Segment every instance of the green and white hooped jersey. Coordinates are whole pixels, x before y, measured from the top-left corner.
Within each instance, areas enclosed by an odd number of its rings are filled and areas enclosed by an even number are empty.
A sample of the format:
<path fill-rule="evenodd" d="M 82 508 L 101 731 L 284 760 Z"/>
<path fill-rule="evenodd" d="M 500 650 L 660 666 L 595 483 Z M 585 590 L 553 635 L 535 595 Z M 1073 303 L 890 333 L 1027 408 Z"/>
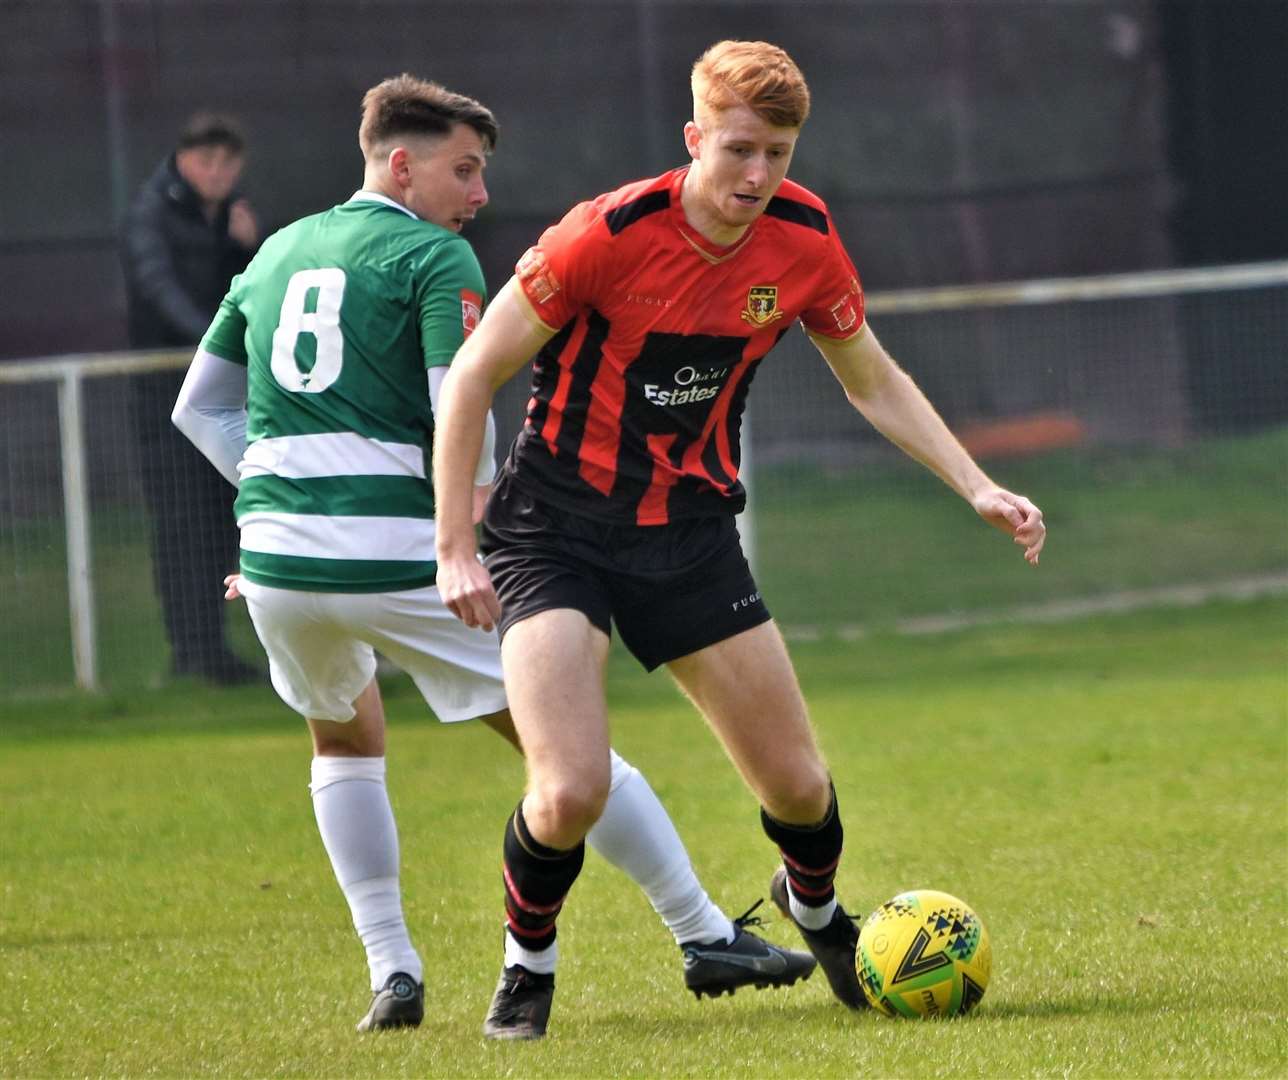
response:
<path fill-rule="evenodd" d="M 243 274 L 236 277 L 200 347 L 247 368 L 247 439 L 235 509 L 241 533 L 241 571 L 252 581 L 279 588 L 340 592 L 397 591 L 435 583 L 434 498 L 429 464 L 434 426 L 425 369 L 448 364 L 480 316 L 485 297 L 482 272 L 470 245 L 457 234 L 420 219 L 382 195 L 360 191 L 346 203 L 291 224 L 269 238 Z"/>

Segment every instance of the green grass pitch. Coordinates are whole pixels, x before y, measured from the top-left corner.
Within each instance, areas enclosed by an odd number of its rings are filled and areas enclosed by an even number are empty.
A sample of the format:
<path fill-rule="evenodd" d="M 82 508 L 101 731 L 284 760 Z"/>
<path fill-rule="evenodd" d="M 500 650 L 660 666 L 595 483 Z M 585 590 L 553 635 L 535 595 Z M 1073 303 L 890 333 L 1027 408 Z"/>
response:
<path fill-rule="evenodd" d="M 1281 493 L 1288 456 L 1288 425 L 1240 438 L 1208 439 L 1169 449 L 1099 449 L 996 463 L 995 480 L 1033 497 L 1046 511 L 1052 537 L 1038 573 L 1025 567 L 1017 551 L 976 520 L 969 507 L 929 472 L 897 455 L 838 471 L 786 464 L 761 468 L 751 482 L 758 553 L 757 575 L 778 621 L 786 627 L 889 626 L 909 616 L 986 611 L 1172 585 L 1213 584 L 1288 571 L 1288 519 Z M 54 519 L 0 521 L 0 693 L 37 693 L 73 685 L 62 522 Z M 99 673 L 103 685 L 119 693 L 161 681 L 168 649 L 151 580 L 146 518 L 138 507 L 96 506 L 93 522 Z M 259 653 L 243 607 L 231 611 L 234 643 L 249 657 Z"/>
<path fill-rule="evenodd" d="M 0 704 L 3 902 L 0 906 L 0 1076 L 265 1076 L 728 1077 L 935 1076 L 1281 1076 L 1288 1072 L 1288 697 L 1284 647 L 1288 600 L 1266 600 L 1039 626 L 1003 626 L 919 640 L 876 635 L 855 643 L 817 642 L 792 649 L 837 783 L 848 836 L 838 887 L 849 906 L 866 909 L 908 887 L 942 888 L 977 909 L 994 939 L 994 979 L 977 1011 L 961 1021 L 922 1024 L 847 1013 L 831 1001 L 821 975 L 791 989 L 698 1002 L 683 992 L 678 952 L 635 887 L 592 855 L 560 922 L 562 956 L 550 1038 L 535 1045 L 485 1045 L 479 1029 L 501 957 L 500 833 L 523 782 L 519 759 L 482 728 L 434 725 L 402 681 L 390 686 L 390 783 L 401 829 L 408 920 L 428 966 L 427 1021 L 420 1031 L 359 1038 L 351 1028 L 366 1006 L 365 964 L 311 821 L 306 733 L 265 687 L 218 694 L 191 687 L 137 696 L 33 699 Z M 648 775 L 675 817 L 705 884 L 731 915 L 764 894 L 775 861 L 750 799 L 711 737 L 663 677 L 645 678 L 616 654 L 611 667 L 616 746 Z M 794 932 L 779 919 L 764 929 L 773 940 L 791 943 Z"/>

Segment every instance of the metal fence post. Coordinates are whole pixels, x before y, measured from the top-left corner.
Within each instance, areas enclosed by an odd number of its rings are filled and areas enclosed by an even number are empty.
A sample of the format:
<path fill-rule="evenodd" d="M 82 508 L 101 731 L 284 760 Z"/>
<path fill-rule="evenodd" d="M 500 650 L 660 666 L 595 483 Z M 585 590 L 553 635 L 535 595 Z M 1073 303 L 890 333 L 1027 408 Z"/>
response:
<path fill-rule="evenodd" d="M 93 590 L 87 471 L 82 413 L 82 374 L 75 366 L 67 365 L 59 382 L 60 446 L 61 450 L 67 557 L 68 588 L 74 670 L 77 686 L 92 691 L 97 688 L 95 611 Z"/>

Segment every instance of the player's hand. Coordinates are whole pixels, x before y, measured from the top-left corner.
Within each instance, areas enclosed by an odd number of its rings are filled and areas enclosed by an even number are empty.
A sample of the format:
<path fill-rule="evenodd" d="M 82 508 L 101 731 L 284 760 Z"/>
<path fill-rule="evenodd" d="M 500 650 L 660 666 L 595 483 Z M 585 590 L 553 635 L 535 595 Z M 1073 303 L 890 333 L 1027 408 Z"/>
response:
<path fill-rule="evenodd" d="M 223 583 L 226 589 L 224 596 L 225 600 L 230 601 L 240 599 L 242 595 L 239 589 L 239 585 L 241 576 L 238 572 L 225 577 Z"/>
<path fill-rule="evenodd" d="M 249 249 L 256 249 L 260 239 L 258 222 L 248 200 L 242 197 L 229 207 L 228 235 L 243 247 Z"/>
<path fill-rule="evenodd" d="M 973 504 L 976 511 L 986 522 L 1013 537 L 1015 543 L 1024 548 L 1024 557 L 1032 566 L 1037 566 L 1046 537 L 1046 529 L 1041 510 L 1026 498 L 999 488 L 992 488 L 976 497 Z"/>
<path fill-rule="evenodd" d="M 449 610 L 467 626 L 491 631 L 501 616 L 500 606 L 486 568 L 474 556 L 438 560 L 437 585 L 441 598 Z"/>

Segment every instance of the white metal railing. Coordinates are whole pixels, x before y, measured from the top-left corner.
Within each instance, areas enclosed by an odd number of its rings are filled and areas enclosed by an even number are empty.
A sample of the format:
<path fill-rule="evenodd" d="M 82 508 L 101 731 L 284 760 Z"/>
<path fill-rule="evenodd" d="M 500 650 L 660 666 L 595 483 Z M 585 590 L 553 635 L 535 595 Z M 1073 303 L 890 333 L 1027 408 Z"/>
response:
<path fill-rule="evenodd" d="M 191 350 L 92 353 L 0 362 L 0 385 L 54 381 L 58 383 L 61 467 L 64 498 L 71 641 L 76 684 L 92 690 L 98 685 L 95 605 L 82 391 L 85 378 L 182 368 L 190 361 Z M 895 291 L 868 295 L 865 306 L 870 314 L 913 313 L 943 310 L 1135 298 L 1253 288 L 1288 284 L 1288 260 L 1212 268 L 1176 270 Z M 738 521 L 748 559 L 755 562 L 755 532 L 753 515 L 745 512 Z M 750 489 L 753 472 L 749 419 L 745 417 L 741 474 Z"/>
<path fill-rule="evenodd" d="M 68 583 L 74 671 L 78 685 L 91 689 L 97 686 L 97 663 L 96 626 L 92 572 L 91 534 L 89 526 L 87 469 L 82 420 L 82 375 L 73 371 L 64 375 L 58 385 L 60 450 L 61 454 L 67 554 Z"/>
<path fill-rule="evenodd" d="M 1225 267 L 1154 271 L 1075 278 L 1054 278 L 1015 282 L 903 290 L 866 297 L 865 308 L 869 314 L 905 313 L 998 306 L 1009 306 L 1109 299 L 1126 299 L 1288 284 L 1288 260 L 1268 262 L 1230 265 Z"/>
<path fill-rule="evenodd" d="M 1053 278 L 901 290 L 865 295 L 866 315 L 901 315 L 957 310 L 1096 301 L 1111 299 L 1137 299 L 1288 285 L 1288 259 L 1217 267 L 1163 270 L 1082 277 Z M 755 572 L 756 536 L 755 516 L 749 499 L 748 508 L 738 518 L 738 529 L 749 562 Z M 750 435 L 751 407 L 744 413 L 740 477 L 750 494 L 754 464 Z"/>
<path fill-rule="evenodd" d="M 92 570 L 92 536 L 90 528 L 88 475 L 82 407 L 84 379 L 184 367 L 190 360 L 191 352 L 162 351 L 80 354 L 0 363 L 0 385 L 55 381 L 58 385 L 59 437 L 64 510 L 70 628 L 74 676 L 78 687 L 93 691 L 98 685 L 95 593 Z"/>

